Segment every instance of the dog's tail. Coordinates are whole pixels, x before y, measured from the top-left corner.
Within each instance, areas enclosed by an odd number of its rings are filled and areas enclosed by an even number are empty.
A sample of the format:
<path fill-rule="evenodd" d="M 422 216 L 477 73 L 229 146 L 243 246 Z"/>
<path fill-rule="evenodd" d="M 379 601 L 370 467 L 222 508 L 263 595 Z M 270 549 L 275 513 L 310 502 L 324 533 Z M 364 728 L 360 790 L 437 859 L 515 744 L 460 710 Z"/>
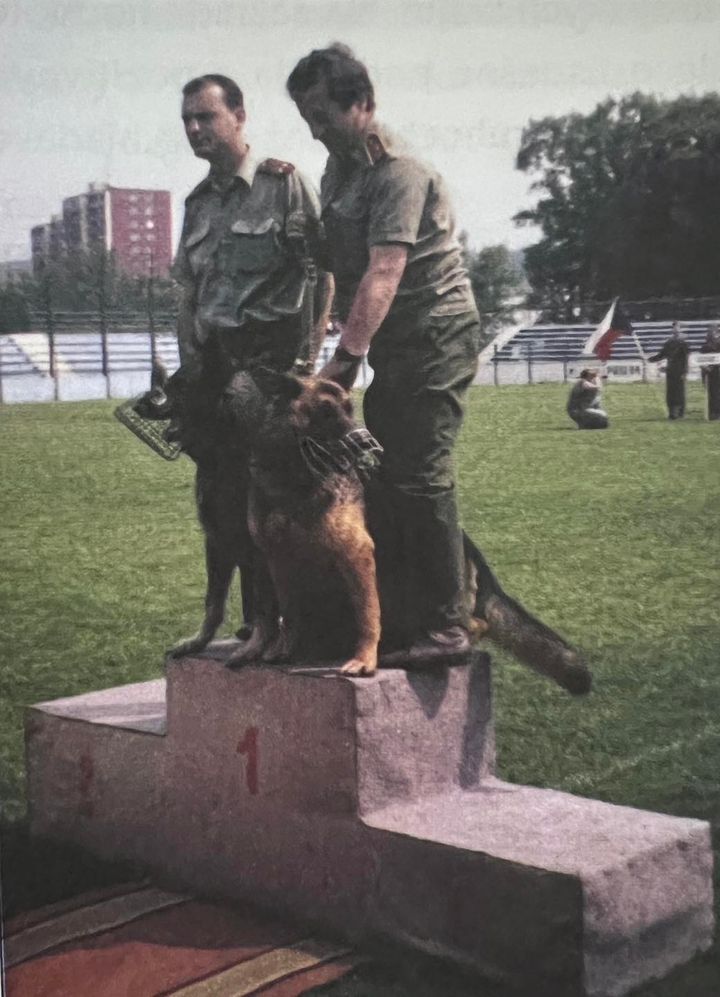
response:
<path fill-rule="evenodd" d="M 580 652 L 569 644 L 556 632 L 526 611 L 521 604 L 505 593 L 481 552 L 467 535 L 462 534 L 466 563 L 473 573 L 476 588 L 473 615 L 487 623 L 486 636 L 492 641 L 507 650 L 520 661 L 534 670 L 550 678 L 573 695 L 581 695 L 590 692 L 592 678 Z"/>

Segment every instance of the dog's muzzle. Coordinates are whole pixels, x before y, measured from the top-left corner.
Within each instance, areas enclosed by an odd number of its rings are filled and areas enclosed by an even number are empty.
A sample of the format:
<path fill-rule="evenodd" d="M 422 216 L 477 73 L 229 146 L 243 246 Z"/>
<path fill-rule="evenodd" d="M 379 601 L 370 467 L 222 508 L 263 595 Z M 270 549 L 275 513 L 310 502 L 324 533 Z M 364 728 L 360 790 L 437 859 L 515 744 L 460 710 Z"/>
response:
<path fill-rule="evenodd" d="M 332 442 L 320 441 L 313 437 L 307 436 L 301 437 L 299 441 L 300 449 L 306 464 L 312 473 L 319 477 L 326 477 L 331 474 L 350 474 L 354 472 L 364 481 L 368 481 L 378 468 L 383 452 L 383 448 L 367 429 L 361 427 L 352 430 L 343 437 Z"/>
<path fill-rule="evenodd" d="M 180 456 L 181 450 L 179 442 L 167 434 L 174 424 L 170 421 L 171 407 L 166 395 L 161 389 L 154 389 L 144 394 L 131 398 L 118 405 L 114 411 L 115 417 L 139 439 L 166 460 L 175 460 Z"/>

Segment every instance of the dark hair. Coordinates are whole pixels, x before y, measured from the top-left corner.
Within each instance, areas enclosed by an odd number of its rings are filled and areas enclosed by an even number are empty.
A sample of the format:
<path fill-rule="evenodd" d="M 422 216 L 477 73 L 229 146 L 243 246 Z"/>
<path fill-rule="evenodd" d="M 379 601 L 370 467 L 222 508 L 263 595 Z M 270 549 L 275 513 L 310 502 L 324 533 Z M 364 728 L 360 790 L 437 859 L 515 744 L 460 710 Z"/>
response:
<path fill-rule="evenodd" d="M 582 370 L 581 371 L 579 377 L 584 380 L 590 378 L 588 377 L 596 376 L 597 372 L 597 368 L 587 368 Z"/>
<path fill-rule="evenodd" d="M 185 85 L 182 90 L 183 97 L 197 93 L 206 87 L 215 84 L 223 90 L 225 105 L 232 110 L 239 108 L 244 110 L 244 103 L 243 94 L 238 85 L 230 78 L 221 74 L 214 74 L 210 73 L 194 78 Z"/>
<path fill-rule="evenodd" d="M 340 43 L 334 43 L 324 49 L 316 49 L 298 62 L 288 78 L 286 86 L 291 98 L 302 94 L 318 83 L 324 80 L 327 86 L 328 96 L 345 111 L 358 102 L 365 102 L 368 110 L 372 111 L 375 107 L 374 90 L 366 68 L 355 56 L 350 48 Z"/>

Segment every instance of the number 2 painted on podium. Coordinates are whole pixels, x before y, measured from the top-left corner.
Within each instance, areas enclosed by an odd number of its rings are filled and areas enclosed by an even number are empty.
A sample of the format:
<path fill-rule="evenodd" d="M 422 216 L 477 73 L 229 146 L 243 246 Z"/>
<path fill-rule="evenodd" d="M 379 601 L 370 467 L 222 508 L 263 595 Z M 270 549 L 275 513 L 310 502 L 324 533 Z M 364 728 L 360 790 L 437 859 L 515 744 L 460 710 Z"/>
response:
<path fill-rule="evenodd" d="M 247 756 L 245 771 L 245 779 L 248 791 L 252 795 L 257 795 L 258 791 L 258 729 L 255 727 L 250 727 L 245 732 L 243 737 L 238 743 L 236 750 L 239 754 Z"/>

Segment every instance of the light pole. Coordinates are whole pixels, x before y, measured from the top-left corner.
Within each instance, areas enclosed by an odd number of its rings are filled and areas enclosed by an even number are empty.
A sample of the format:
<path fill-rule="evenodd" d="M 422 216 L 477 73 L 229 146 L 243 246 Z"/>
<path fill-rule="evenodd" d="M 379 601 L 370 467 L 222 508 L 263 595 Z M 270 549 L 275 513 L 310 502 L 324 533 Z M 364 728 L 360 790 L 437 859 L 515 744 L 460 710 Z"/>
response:
<path fill-rule="evenodd" d="M 157 349 L 155 319 L 154 282 L 154 255 L 151 247 L 148 251 L 148 273 L 146 293 L 146 303 L 148 327 L 150 342 L 151 366 L 154 366 L 157 360 Z"/>

